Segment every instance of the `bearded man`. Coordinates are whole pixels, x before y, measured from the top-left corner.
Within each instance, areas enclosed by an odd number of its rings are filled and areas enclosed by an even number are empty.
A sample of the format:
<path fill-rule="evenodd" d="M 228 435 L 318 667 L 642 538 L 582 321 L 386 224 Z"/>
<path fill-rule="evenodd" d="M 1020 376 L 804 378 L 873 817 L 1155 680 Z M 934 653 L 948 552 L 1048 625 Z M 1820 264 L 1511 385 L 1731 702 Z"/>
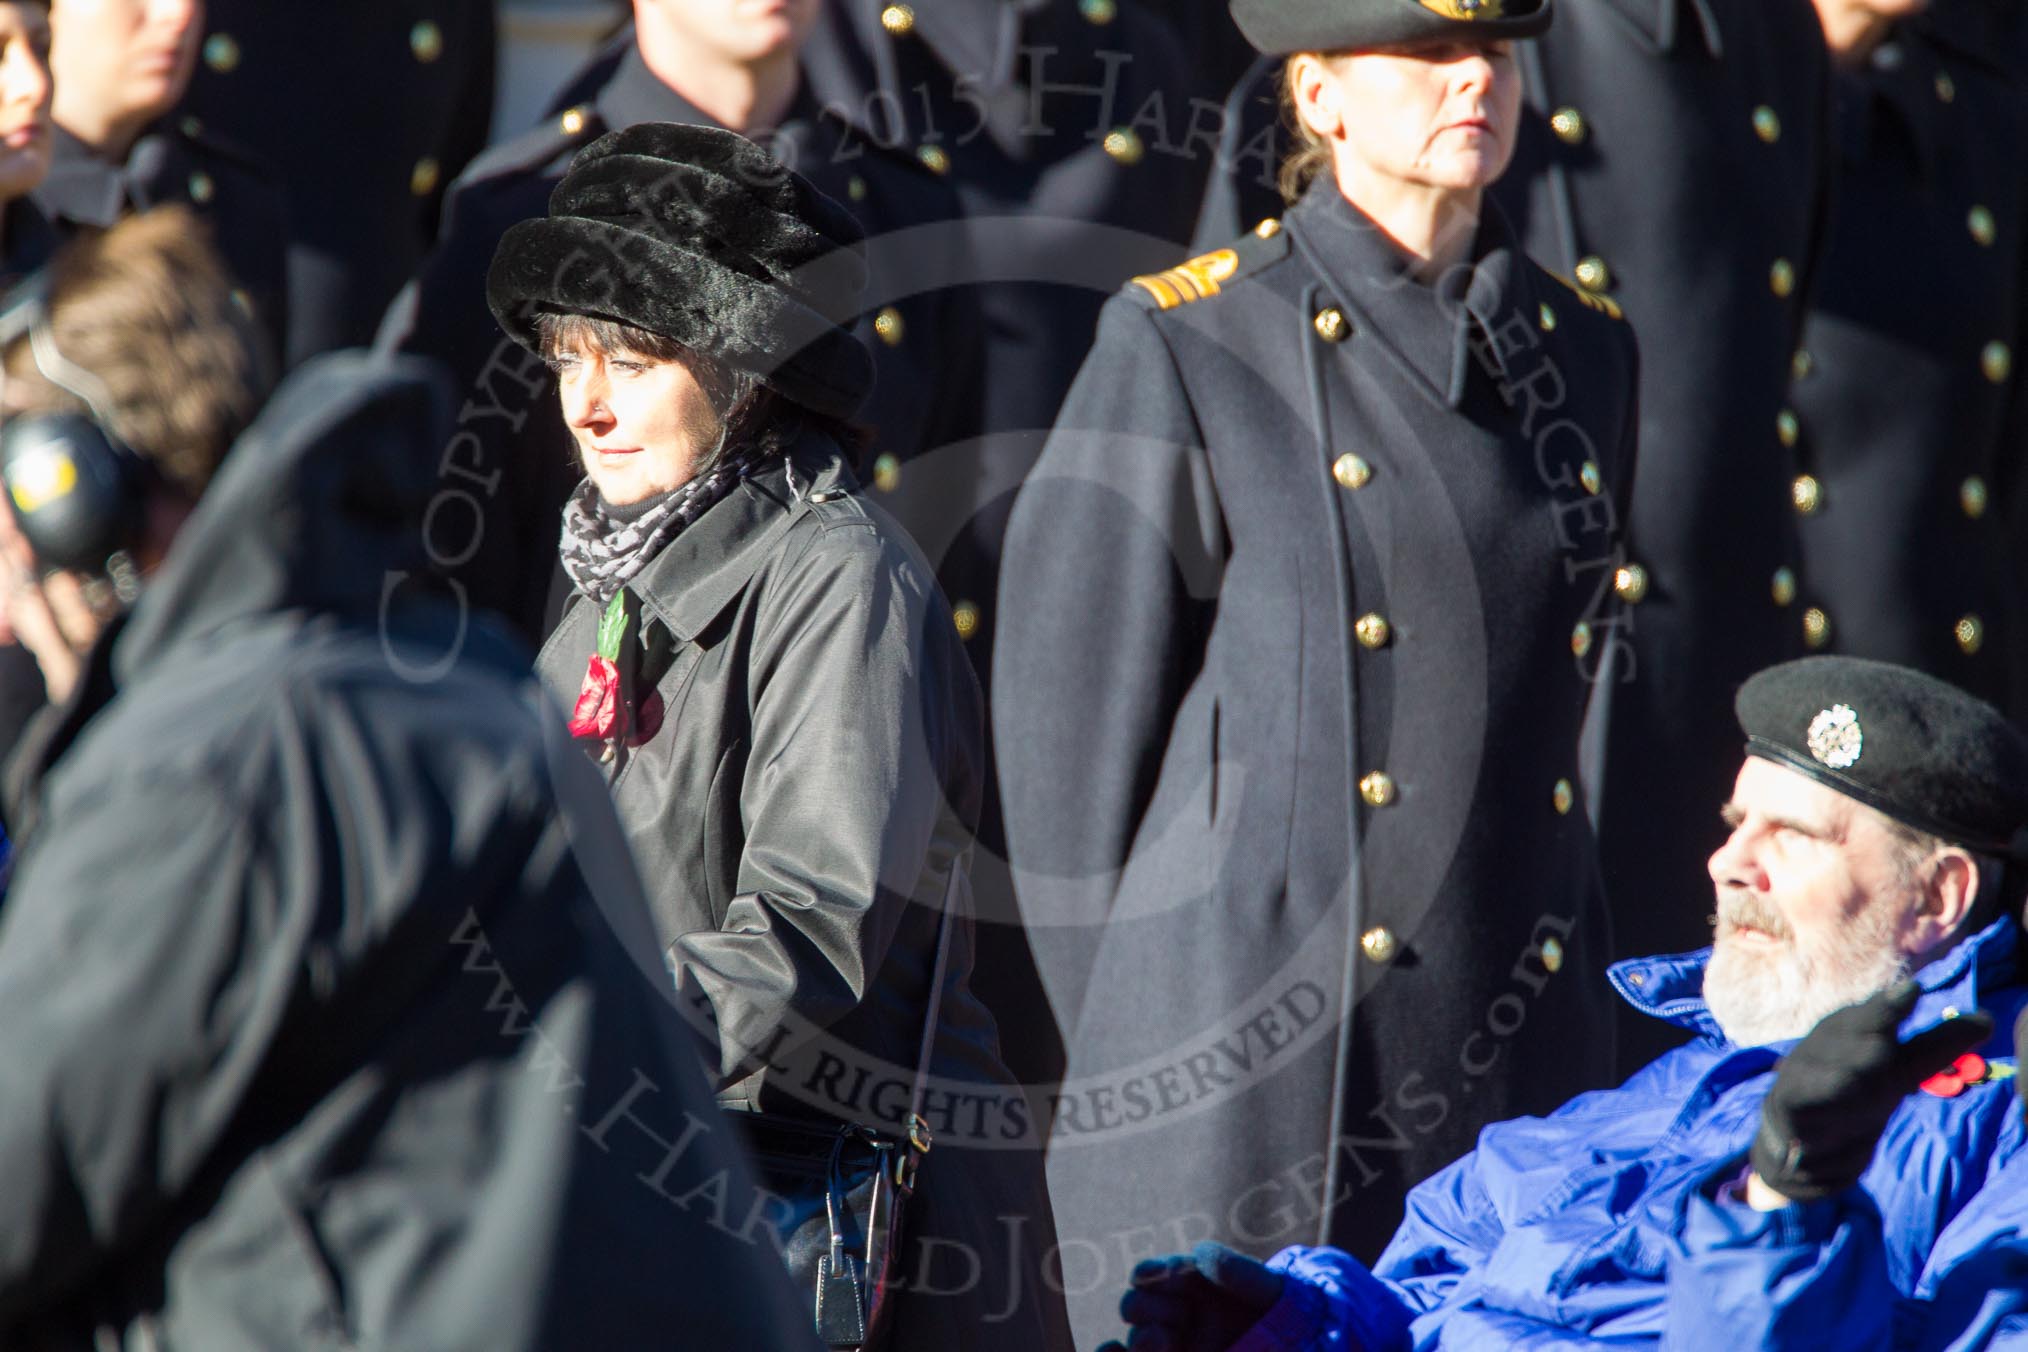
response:
<path fill-rule="evenodd" d="M 1878 1263 L 1896 1298 L 1910 1298 L 1939 1235 L 2021 1145 L 2012 1094 L 1988 1058 L 2011 1054 L 2009 1028 L 2028 999 L 2016 965 L 2028 864 L 2028 741 L 1991 706 L 1934 678 L 1885 663 L 1825 656 L 1778 665 L 1744 683 L 1734 705 L 1748 744 L 1724 817 L 1732 832 L 1707 865 L 1716 894 L 1716 943 L 1707 951 L 1618 963 L 1610 980 L 1634 1008 L 1700 1035 L 1611 1090 L 1578 1096 L 1549 1117 L 1515 1119 L 1488 1127 L 1475 1150 L 1410 1193 L 1407 1218 L 1371 1271 L 1337 1249 L 1288 1247 L 1264 1265 L 1217 1246 L 1141 1264 L 1121 1307 L 1141 1346 L 1261 1352 L 1542 1347 L 1600 1340 L 1638 1347 L 1681 1336 L 1681 1298 L 1672 1324 L 1669 1267 L 1689 1252 L 1725 1262 L 1725 1238 L 1686 1232 L 1686 1216 L 1709 1226 L 1727 1198 L 1773 1238 L 1758 1251 L 1804 1242 L 1819 1203 L 1877 1215 Z M 1777 1261 L 1750 1293 L 1711 1282 L 1705 1289 L 1765 1303 L 1785 1279 Z"/>

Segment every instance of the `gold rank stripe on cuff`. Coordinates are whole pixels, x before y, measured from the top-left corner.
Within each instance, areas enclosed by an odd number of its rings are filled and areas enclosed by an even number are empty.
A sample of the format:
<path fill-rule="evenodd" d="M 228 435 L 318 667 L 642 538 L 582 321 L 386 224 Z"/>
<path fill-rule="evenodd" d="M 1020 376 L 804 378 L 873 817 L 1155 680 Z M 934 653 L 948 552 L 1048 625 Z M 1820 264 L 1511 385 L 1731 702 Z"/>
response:
<path fill-rule="evenodd" d="M 1624 320 L 1623 309 L 1612 298 L 1587 289 L 1573 279 L 1557 274 L 1551 274 L 1582 301 L 1587 307 L 1616 320 Z"/>
<path fill-rule="evenodd" d="M 1219 294 L 1222 283 L 1235 273 L 1240 262 L 1236 250 L 1225 248 L 1203 255 L 1162 272 L 1133 278 L 1132 284 L 1140 287 L 1152 297 L 1160 309 L 1166 310 Z"/>

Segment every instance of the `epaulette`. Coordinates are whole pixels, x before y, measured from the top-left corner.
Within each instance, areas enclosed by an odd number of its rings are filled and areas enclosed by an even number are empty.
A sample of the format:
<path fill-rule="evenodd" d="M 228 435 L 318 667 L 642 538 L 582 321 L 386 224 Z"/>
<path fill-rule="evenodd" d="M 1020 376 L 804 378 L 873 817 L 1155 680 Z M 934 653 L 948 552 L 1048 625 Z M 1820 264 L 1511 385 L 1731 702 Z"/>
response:
<path fill-rule="evenodd" d="M 459 179 L 460 185 L 469 185 L 491 178 L 543 169 L 561 156 L 574 151 L 604 131 L 603 122 L 589 104 L 580 104 L 546 118 L 535 126 L 484 151 L 468 164 Z"/>
<path fill-rule="evenodd" d="M 1624 314 L 1619 304 L 1611 298 L 1588 290 L 1578 284 L 1573 280 L 1557 274 L 1550 274 L 1575 294 L 1586 307 L 1603 314 L 1615 320 L 1624 320 Z"/>
<path fill-rule="evenodd" d="M 1270 217 L 1249 233 L 1225 247 L 1193 258 L 1165 271 L 1131 278 L 1128 293 L 1162 311 L 1218 295 L 1227 285 L 1287 255 L 1290 246 L 1278 220 Z"/>
<path fill-rule="evenodd" d="M 258 155 L 230 139 L 213 132 L 194 115 L 186 115 L 177 120 L 176 130 L 188 144 L 216 160 L 225 161 L 250 172 L 265 181 L 272 182 L 274 177 L 271 169 Z"/>

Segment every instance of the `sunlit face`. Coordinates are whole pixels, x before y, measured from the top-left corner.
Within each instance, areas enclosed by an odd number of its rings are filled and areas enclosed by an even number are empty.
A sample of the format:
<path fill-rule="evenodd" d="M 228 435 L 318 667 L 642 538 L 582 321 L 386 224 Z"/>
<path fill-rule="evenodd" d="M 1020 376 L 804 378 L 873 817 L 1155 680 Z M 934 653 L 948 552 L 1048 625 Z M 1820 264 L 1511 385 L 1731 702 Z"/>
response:
<path fill-rule="evenodd" d="M 816 20 L 822 0 L 635 0 L 637 17 L 656 20 L 682 31 L 693 43 L 735 62 L 747 64 L 798 50 Z"/>
<path fill-rule="evenodd" d="M 1707 866 L 1716 888 L 1717 931 L 1703 991 L 1712 1013 L 1732 1041 L 1751 1046 L 1803 1035 L 1826 1014 L 1867 997 L 1903 976 L 1933 937 L 1920 921 L 1926 897 L 1921 884 L 1909 875 L 1901 842 L 1882 815 L 1786 767 L 1756 756 L 1745 759 L 1724 815 L 1733 831 Z"/>
<path fill-rule="evenodd" d="M 1887 26 L 1923 12 L 1929 7 L 1929 0 L 1814 0 L 1828 44 L 1840 56 L 1859 56 L 1857 48 L 1878 37 Z"/>
<path fill-rule="evenodd" d="M 685 364 L 624 352 L 608 352 L 566 337 L 548 359 L 557 376 L 563 416 L 575 440 L 586 474 L 607 504 L 626 506 L 682 486 L 693 477 L 697 463 L 714 449 L 724 421 L 709 394 Z"/>
<path fill-rule="evenodd" d="M 1331 142 L 1341 182 L 1348 173 L 1443 190 L 1479 190 L 1499 179 L 1512 158 L 1522 89 L 1510 41 L 1450 43 L 1322 57 L 1296 71 L 1297 109 L 1311 129 Z"/>
<path fill-rule="evenodd" d="M 24 195 L 39 184 L 49 169 L 52 151 L 50 112 L 52 85 L 48 63 L 50 38 L 47 10 L 42 4 L 0 2 L 0 201 Z"/>
<path fill-rule="evenodd" d="M 53 0 L 50 10 L 52 37 L 51 66 L 58 88 L 58 120 L 68 127 L 77 122 L 145 125 L 177 104 L 190 80 L 203 32 L 203 0 Z"/>

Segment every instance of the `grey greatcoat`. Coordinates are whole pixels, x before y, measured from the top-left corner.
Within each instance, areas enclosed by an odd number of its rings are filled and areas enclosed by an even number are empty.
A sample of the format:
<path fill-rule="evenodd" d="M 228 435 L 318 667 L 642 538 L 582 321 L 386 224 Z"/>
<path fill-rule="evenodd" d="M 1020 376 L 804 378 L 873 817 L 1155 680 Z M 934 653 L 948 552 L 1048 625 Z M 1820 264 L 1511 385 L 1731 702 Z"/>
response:
<path fill-rule="evenodd" d="M 731 1107 L 850 1119 L 892 1132 L 904 1113 L 922 1035 L 941 906 L 957 906 L 924 1114 L 936 1137 L 910 1215 L 917 1239 L 902 1265 L 913 1286 L 899 1304 L 898 1347 L 1038 1349 L 1065 1345 L 1061 1297 L 1041 1269 L 1053 1232 L 1025 1102 L 1001 1064 L 994 1021 L 968 989 L 973 947 L 965 875 L 981 790 L 979 694 L 946 605 L 915 546 L 865 504 L 836 444 L 813 432 L 678 534 L 626 588 L 632 617 L 618 664 L 651 735 L 586 745 L 605 768 L 684 1001 L 718 1036 L 720 1101 Z M 545 681 L 568 703 L 574 699 L 595 646 L 600 608 L 575 593 L 537 662 Z"/>

